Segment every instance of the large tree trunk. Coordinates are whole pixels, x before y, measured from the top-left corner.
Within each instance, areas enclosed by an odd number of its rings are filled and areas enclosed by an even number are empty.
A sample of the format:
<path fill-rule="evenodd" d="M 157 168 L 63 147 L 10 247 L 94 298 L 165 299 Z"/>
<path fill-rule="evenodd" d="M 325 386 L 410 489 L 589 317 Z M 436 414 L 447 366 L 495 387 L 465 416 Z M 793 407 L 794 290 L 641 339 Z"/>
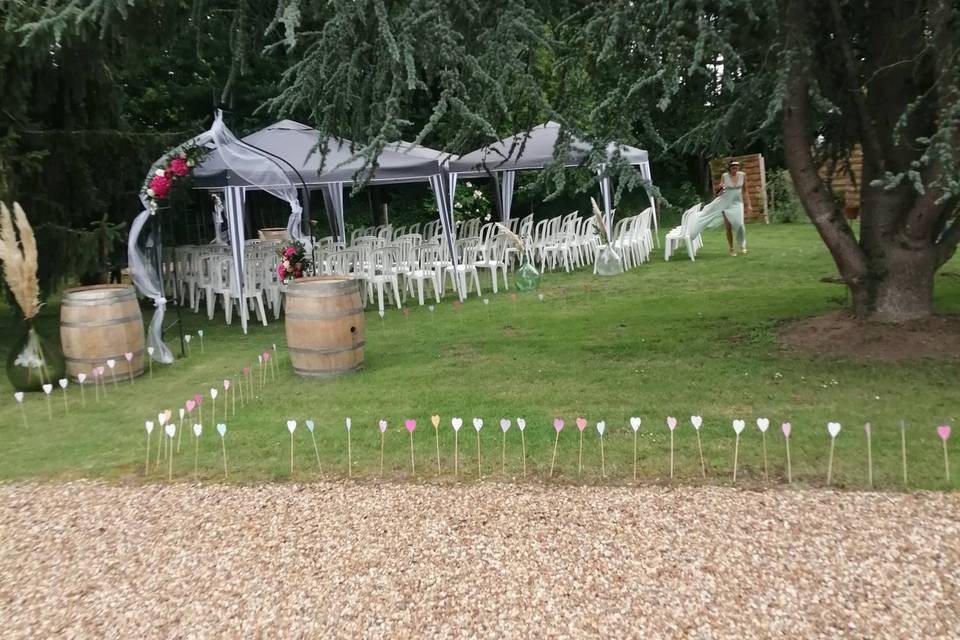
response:
<path fill-rule="evenodd" d="M 933 313 L 932 303 L 934 275 L 943 261 L 944 248 L 937 243 L 937 234 L 930 229 L 944 207 L 935 205 L 930 194 L 922 197 L 909 183 L 890 189 L 872 186 L 874 180 L 883 178 L 886 171 L 903 171 L 914 160 L 916 151 L 893 140 L 894 123 L 917 88 L 903 89 L 915 80 L 907 68 L 885 71 L 884 82 L 864 100 L 858 93 L 852 101 L 859 119 L 864 158 L 861 185 L 861 224 L 859 241 L 820 176 L 813 152 L 816 133 L 811 123 L 810 98 L 815 66 L 809 55 L 808 38 L 815 17 L 806 3 L 799 0 L 788 0 L 785 15 L 787 46 L 794 52 L 783 101 L 783 119 L 785 158 L 800 199 L 832 256 L 852 295 L 854 313 L 860 318 L 886 322 L 900 322 L 927 317 Z M 856 64 L 854 55 L 847 52 L 850 90 L 857 91 L 858 81 L 852 65 Z M 908 140 L 925 133 L 908 131 Z"/>

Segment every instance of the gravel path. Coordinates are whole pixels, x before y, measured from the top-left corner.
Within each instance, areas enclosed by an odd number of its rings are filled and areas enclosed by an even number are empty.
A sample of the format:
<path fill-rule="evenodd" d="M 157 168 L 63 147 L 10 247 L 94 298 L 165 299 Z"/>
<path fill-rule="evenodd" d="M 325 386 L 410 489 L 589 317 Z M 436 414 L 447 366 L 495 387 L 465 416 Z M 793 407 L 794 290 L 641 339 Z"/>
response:
<path fill-rule="evenodd" d="M 60 485 L 0 484 L 0 633 L 3 637 L 220 638 L 283 637 L 666 637 L 729 638 L 768 637 L 944 638 L 960 636 L 960 494 L 838 493 L 824 490 L 749 492 L 725 488 L 560 488 L 488 484 L 462 486 L 349 484 L 229 486 L 156 485 L 125 487 L 79 481 Z"/>

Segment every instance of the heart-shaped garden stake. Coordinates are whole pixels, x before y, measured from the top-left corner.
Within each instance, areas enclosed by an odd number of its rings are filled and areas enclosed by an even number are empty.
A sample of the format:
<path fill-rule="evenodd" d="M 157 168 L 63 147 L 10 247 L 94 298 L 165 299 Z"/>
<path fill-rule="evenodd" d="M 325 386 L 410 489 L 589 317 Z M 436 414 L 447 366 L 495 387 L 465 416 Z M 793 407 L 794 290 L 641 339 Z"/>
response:
<path fill-rule="evenodd" d="M 176 425 L 172 423 L 165 425 L 165 431 L 166 435 L 170 438 L 174 437 L 176 433 Z"/>
<path fill-rule="evenodd" d="M 702 425 L 703 421 L 702 417 L 699 415 L 694 415 L 690 417 L 691 426 L 695 429 L 698 447 L 698 451 L 701 464 L 701 470 L 702 478 L 705 479 L 705 466 L 702 448 L 702 443 L 700 433 L 700 429 Z"/>
<path fill-rule="evenodd" d="M 315 422 L 311 419 L 309 419 L 305 421 L 305 425 L 308 430 L 308 431 L 313 432 L 315 427 Z"/>
<path fill-rule="evenodd" d="M 415 463 L 414 450 L 413 435 L 416 428 L 416 421 L 412 419 L 406 419 L 404 423 L 409 435 L 411 463 L 411 471 L 413 476 L 415 476 Z"/>
<path fill-rule="evenodd" d="M 585 419 L 581 417 L 576 417 L 575 423 L 579 432 L 578 464 L 578 480 L 582 478 L 582 462 L 583 440 L 583 433 L 587 423 Z"/>
<path fill-rule="evenodd" d="M 348 448 L 348 477 L 352 477 L 352 419 L 349 417 L 345 417 L 345 427 L 347 432 Z"/>
<path fill-rule="evenodd" d="M 297 426 L 297 421 L 295 420 L 288 420 L 286 424 L 288 431 L 292 434 L 293 434 Z"/>
<path fill-rule="evenodd" d="M 451 419 L 451 425 L 455 432 L 458 432 L 462 426 L 463 422 L 462 418 L 456 417 Z"/>
<path fill-rule="evenodd" d="M 193 409 L 195 408 L 196 404 L 194 400 L 191 399 L 186 401 L 185 405 L 188 412 L 192 413 Z"/>
<path fill-rule="evenodd" d="M 781 426 L 781 430 L 783 434 L 785 443 L 787 463 L 786 472 L 787 470 L 788 483 L 792 484 L 792 469 L 789 444 L 789 441 L 792 430 L 792 426 L 790 422 L 784 422 Z"/>
<path fill-rule="evenodd" d="M 455 478 L 459 477 L 458 476 L 458 462 L 459 458 L 458 451 L 458 435 L 459 431 L 463 424 L 463 420 L 459 417 L 455 417 L 451 419 L 451 425 L 455 433 L 455 454 L 454 458 L 455 468 Z"/>
<path fill-rule="evenodd" d="M 737 475 L 738 461 L 739 443 L 740 435 L 745 427 L 745 421 L 740 419 L 736 419 L 731 423 L 735 432 L 735 452 L 733 470 L 733 483 L 735 484 Z"/>
<path fill-rule="evenodd" d="M 630 426 L 634 433 L 633 454 L 633 477 L 635 482 L 637 481 L 638 465 L 638 431 L 642 422 L 640 417 L 633 416 L 629 420 Z"/>
<path fill-rule="evenodd" d="M 556 455 L 557 451 L 558 442 L 560 433 L 564 427 L 564 420 L 560 418 L 554 418 L 553 424 L 556 434 L 555 441 L 551 463 L 550 472 L 550 477 L 552 477 L 554 468 Z"/>
<path fill-rule="evenodd" d="M 221 443 L 223 459 L 225 478 L 227 477 L 227 460 L 225 448 L 225 435 L 227 428 L 224 423 L 218 423 L 216 427 L 219 434 L 221 438 Z"/>
<path fill-rule="evenodd" d="M 202 425 L 198 424 L 194 424 L 193 427 L 193 431 L 196 437 L 200 436 L 202 432 Z"/>
<path fill-rule="evenodd" d="M 307 419 L 304 423 L 311 436 L 312 443 L 315 450 L 315 455 L 317 462 L 318 466 L 318 470 L 322 473 L 322 468 L 319 456 L 318 446 L 317 446 L 314 433 L 315 426 L 315 422 L 311 419 Z"/>
<path fill-rule="evenodd" d="M 948 455 L 947 441 L 949 438 L 951 433 L 951 429 L 950 425 L 939 425 L 936 430 L 937 434 L 942 441 L 942 445 L 944 457 L 946 482 L 950 483 L 950 471 Z"/>
<path fill-rule="evenodd" d="M 677 420 L 674 416 L 669 416 L 666 420 L 667 425 L 669 430 L 671 431 L 675 430 L 675 429 L 677 425 Z"/>
<path fill-rule="evenodd" d="M 185 408 L 181 407 L 179 409 L 179 417 L 181 421 L 182 421 L 185 416 L 186 413 Z"/>
<path fill-rule="evenodd" d="M 584 418 L 580 417 L 578 417 L 575 422 L 578 429 L 578 430 L 582 432 L 586 427 L 587 426 L 587 422 Z"/>
<path fill-rule="evenodd" d="M 157 414 L 157 419 L 160 426 L 164 426 L 166 422 L 166 413 L 162 412 Z"/>
<path fill-rule="evenodd" d="M 434 427 L 436 430 L 439 426 L 440 422 L 440 416 L 435 414 L 431 416 L 431 423 Z"/>
<path fill-rule="evenodd" d="M 501 419 L 499 423 L 502 431 L 505 432 L 509 429 L 511 425 L 511 421 L 508 419 Z"/>
<path fill-rule="evenodd" d="M 832 467 L 836 438 L 841 431 L 841 427 L 840 423 L 834 422 L 828 422 L 827 427 L 828 433 L 831 438 L 830 450 L 828 464 L 827 485 L 830 486 L 832 479 Z"/>
<path fill-rule="evenodd" d="M 475 418 L 471 421 L 476 431 L 479 432 L 482 428 L 483 424 L 483 420 L 480 418 Z"/>
<path fill-rule="evenodd" d="M 296 420 L 287 420 L 286 425 L 290 434 L 290 474 L 292 477 L 294 470 L 294 433 L 296 429 L 297 425 Z"/>
<path fill-rule="evenodd" d="M 637 417 L 631 417 L 629 421 L 631 427 L 634 432 L 637 432 L 641 425 L 641 418 Z"/>
<path fill-rule="evenodd" d="M 766 418 L 758 418 L 756 421 L 757 427 L 762 435 L 762 446 L 764 466 L 765 481 L 769 481 L 767 451 L 765 435 L 769 427 L 769 420 Z"/>
<path fill-rule="evenodd" d="M 150 440 L 152 432 L 154 428 L 154 422 L 149 420 L 145 421 L 146 439 L 146 452 L 145 471 L 145 475 L 149 473 Z M 158 450 L 159 453 L 159 447 Z"/>
<path fill-rule="evenodd" d="M 604 434 L 605 430 L 605 421 L 601 421 L 597 423 L 596 427 L 598 432 L 601 436 Z"/>
<path fill-rule="evenodd" d="M 527 477 L 526 476 L 526 459 L 525 436 L 525 429 L 526 423 L 525 418 L 517 418 L 516 421 L 517 427 L 521 434 L 522 451 L 523 469 L 523 478 Z"/>
<path fill-rule="evenodd" d="M 605 478 L 605 456 L 604 447 L 603 436 L 605 432 L 605 421 L 601 421 L 596 424 L 596 428 L 600 438 L 601 454 L 601 465 L 602 477 Z"/>
<path fill-rule="evenodd" d="M 509 429 L 511 425 L 511 421 L 508 419 L 500 419 L 499 423 L 502 433 L 502 474 L 505 478 L 506 475 L 505 468 L 505 442 L 506 434 Z"/>
<path fill-rule="evenodd" d="M 380 432 L 385 433 L 388 427 L 388 424 L 386 420 L 385 420 L 380 419 L 378 424 Z"/>
<path fill-rule="evenodd" d="M 378 423 L 379 430 L 381 434 L 380 461 L 380 476 L 382 479 L 383 473 L 384 444 L 385 432 L 387 431 L 388 425 L 387 421 L 381 418 Z"/>

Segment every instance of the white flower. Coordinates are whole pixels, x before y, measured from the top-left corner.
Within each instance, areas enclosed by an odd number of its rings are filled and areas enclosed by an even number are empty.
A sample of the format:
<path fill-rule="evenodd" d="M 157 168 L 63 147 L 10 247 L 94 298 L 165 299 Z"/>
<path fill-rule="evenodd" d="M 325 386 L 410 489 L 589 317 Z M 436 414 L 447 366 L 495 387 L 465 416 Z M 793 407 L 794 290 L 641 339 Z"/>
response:
<path fill-rule="evenodd" d="M 457 209 L 462 209 L 462 205 L 459 201 L 454 204 L 454 208 Z"/>
<path fill-rule="evenodd" d="M 150 197 L 155 197 L 155 193 L 153 189 L 152 188 L 148 188 L 146 191 L 147 195 Z"/>
<path fill-rule="evenodd" d="M 472 188 L 473 186 L 471 182 L 468 181 L 465 183 L 468 188 Z"/>
<path fill-rule="evenodd" d="M 164 170 L 162 169 L 158 169 L 155 171 L 155 175 L 159 177 L 163 177 L 166 175 Z"/>
<path fill-rule="evenodd" d="M 490 221 L 491 218 L 491 214 L 488 213 L 484 218 L 484 221 Z"/>
<path fill-rule="evenodd" d="M 483 195 L 482 191 L 478 190 L 474 190 L 473 193 L 474 198 L 481 198 L 484 196 Z"/>

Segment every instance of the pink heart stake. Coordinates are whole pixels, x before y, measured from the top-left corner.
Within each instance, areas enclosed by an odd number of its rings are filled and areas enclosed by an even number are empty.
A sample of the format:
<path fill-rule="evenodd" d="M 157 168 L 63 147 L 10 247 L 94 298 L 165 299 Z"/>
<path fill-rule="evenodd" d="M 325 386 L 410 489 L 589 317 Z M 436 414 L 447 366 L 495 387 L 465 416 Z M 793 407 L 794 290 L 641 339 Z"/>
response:
<path fill-rule="evenodd" d="M 950 425 L 941 425 L 937 427 L 937 435 L 941 438 L 944 457 L 945 469 L 945 476 L 948 484 L 950 481 L 950 469 L 949 464 L 947 442 L 951 433 L 951 429 Z"/>
<path fill-rule="evenodd" d="M 872 433 L 872 429 L 871 424 L 868 422 L 864 424 L 864 429 L 867 445 L 867 459 L 868 481 L 868 486 L 873 489 L 872 451 L 872 443 L 871 439 Z"/>
<path fill-rule="evenodd" d="M 587 421 L 583 418 L 579 416 L 576 420 L 576 425 L 579 431 L 581 431 L 581 432 L 585 429 L 587 425 Z"/>
<path fill-rule="evenodd" d="M 411 461 L 411 468 L 412 476 L 415 476 L 415 467 L 414 446 L 413 435 L 416 428 L 416 421 L 412 419 L 405 419 L 405 426 L 409 434 Z"/>
<path fill-rule="evenodd" d="M 378 423 L 379 430 L 381 435 L 380 460 L 380 477 L 382 480 L 383 474 L 384 443 L 385 434 L 388 428 L 388 424 L 386 420 L 380 419 Z"/>
<path fill-rule="evenodd" d="M 792 425 L 788 421 L 781 424 L 781 430 L 783 434 L 786 448 L 787 468 L 788 483 L 792 485 L 792 473 L 789 441 L 792 429 Z"/>
<path fill-rule="evenodd" d="M 670 434 L 670 476 L 671 482 L 674 478 L 674 461 L 675 457 L 674 436 L 675 429 L 677 425 L 677 419 L 672 416 L 668 416 L 666 421 Z"/>
<path fill-rule="evenodd" d="M 560 418 L 555 418 L 553 423 L 556 433 L 555 441 L 551 463 L 550 472 L 550 476 L 552 479 L 553 474 L 558 443 L 560 433 L 564 427 L 564 420 Z"/>

